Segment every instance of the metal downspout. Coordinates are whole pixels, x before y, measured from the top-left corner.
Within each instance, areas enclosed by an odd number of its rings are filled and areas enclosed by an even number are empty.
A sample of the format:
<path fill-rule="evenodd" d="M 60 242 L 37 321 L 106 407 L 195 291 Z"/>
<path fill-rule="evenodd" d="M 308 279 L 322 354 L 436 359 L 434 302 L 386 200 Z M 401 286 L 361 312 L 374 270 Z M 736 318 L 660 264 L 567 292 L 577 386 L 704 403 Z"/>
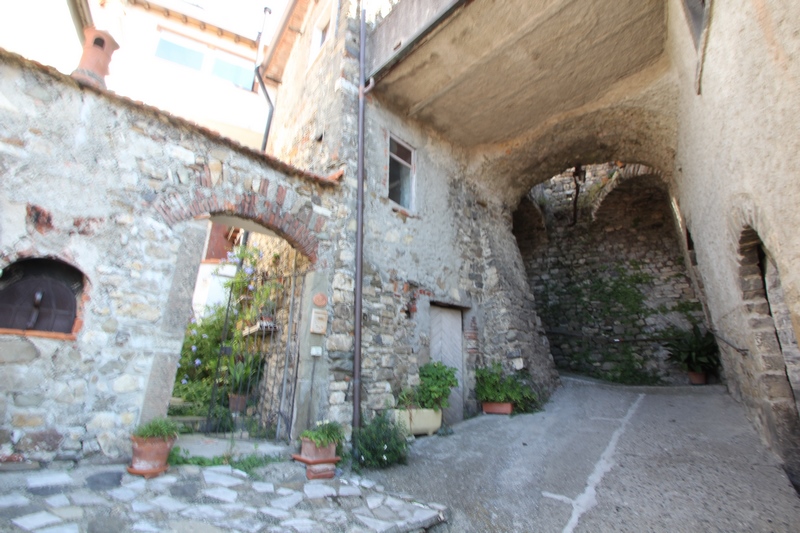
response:
<path fill-rule="evenodd" d="M 266 147 L 271 125 L 274 109 L 274 105 L 270 98 L 266 88 L 260 71 L 261 65 L 256 65 L 255 69 L 255 73 L 261 88 L 264 94 L 269 107 L 269 111 L 262 141 L 261 149 L 262 153 L 266 151 Z"/>
<path fill-rule="evenodd" d="M 356 432 L 360 425 L 361 381 L 361 354 L 362 306 L 362 291 L 363 281 L 362 277 L 363 253 L 364 183 L 364 125 L 365 103 L 365 45 L 366 25 L 365 21 L 366 11 L 362 8 L 360 26 L 359 77 L 358 127 L 357 178 L 357 213 L 355 293 L 354 347 L 353 370 L 353 449 L 356 450 Z"/>

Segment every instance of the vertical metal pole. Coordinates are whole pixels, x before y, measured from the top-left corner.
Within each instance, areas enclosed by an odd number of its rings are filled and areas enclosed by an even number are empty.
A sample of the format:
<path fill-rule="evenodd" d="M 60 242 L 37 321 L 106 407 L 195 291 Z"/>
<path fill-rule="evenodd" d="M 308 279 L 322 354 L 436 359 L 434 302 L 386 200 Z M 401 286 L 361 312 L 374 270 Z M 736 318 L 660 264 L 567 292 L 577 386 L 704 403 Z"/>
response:
<path fill-rule="evenodd" d="M 362 288 L 363 242 L 364 194 L 364 180 L 365 126 L 364 122 L 365 106 L 365 46 L 366 36 L 365 9 L 361 9 L 360 27 L 359 78 L 358 127 L 357 198 L 357 215 L 355 292 L 354 343 L 353 374 L 353 427 L 354 433 L 360 426 L 361 377 Z M 354 451 L 356 448 L 356 439 L 354 435 L 353 441 Z"/>

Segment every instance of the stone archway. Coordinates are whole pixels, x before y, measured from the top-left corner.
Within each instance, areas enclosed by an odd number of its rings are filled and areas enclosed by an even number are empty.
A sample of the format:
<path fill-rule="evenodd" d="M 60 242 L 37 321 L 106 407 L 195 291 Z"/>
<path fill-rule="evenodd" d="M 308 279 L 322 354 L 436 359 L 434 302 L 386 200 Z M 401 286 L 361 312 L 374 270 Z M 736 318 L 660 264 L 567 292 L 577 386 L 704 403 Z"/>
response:
<path fill-rule="evenodd" d="M 685 381 L 686 375 L 667 361 L 663 338 L 671 331 L 691 329 L 691 323 L 703 323 L 702 307 L 695 296 L 684 265 L 665 183 L 659 172 L 645 165 L 609 163 L 584 167 L 576 202 L 573 168 L 536 187 L 521 203 L 514 217 L 514 231 L 522 255 L 537 311 L 547 333 L 555 362 L 560 369 L 579 372 L 624 383 L 651 383 L 660 380 L 677 383 Z"/>
<path fill-rule="evenodd" d="M 744 306 L 743 317 L 746 321 L 750 357 L 735 362 L 737 379 L 753 382 L 740 384 L 745 388 L 757 391 L 758 398 L 745 398 L 748 403 L 755 404 L 757 420 L 766 430 L 768 440 L 785 461 L 790 479 L 796 487 L 800 486 L 800 369 L 800 351 L 788 308 L 786 303 L 776 262 L 755 229 L 747 225 L 742 231 L 739 240 L 739 276 L 738 281 Z"/>

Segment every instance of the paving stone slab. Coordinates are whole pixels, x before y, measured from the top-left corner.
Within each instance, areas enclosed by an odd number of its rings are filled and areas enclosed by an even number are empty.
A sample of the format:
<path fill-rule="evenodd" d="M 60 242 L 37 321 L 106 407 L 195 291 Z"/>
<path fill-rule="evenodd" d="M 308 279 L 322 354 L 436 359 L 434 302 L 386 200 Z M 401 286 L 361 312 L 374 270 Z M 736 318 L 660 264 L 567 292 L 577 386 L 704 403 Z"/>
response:
<path fill-rule="evenodd" d="M 260 520 L 249 518 L 236 518 L 227 520 L 223 523 L 219 524 L 227 528 L 232 528 L 236 530 L 248 533 L 255 533 L 263 529 L 264 525 Z"/>
<path fill-rule="evenodd" d="M 265 482 L 255 482 L 250 486 L 253 490 L 259 493 L 274 493 L 275 491 L 274 484 Z"/>
<path fill-rule="evenodd" d="M 36 530 L 36 533 L 81 533 L 79 525 L 75 523 L 65 524 L 57 525 Z"/>
<path fill-rule="evenodd" d="M 297 493 L 298 491 L 284 487 L 280 487 L 276 491 L 278 495 L 285 496 L 291 495 Z"/>
<path fill-rule="evenodd" d="M 281 522 L 281 526 L 289 528 L 300 533 L 312 533 L 322 531 L 322 525 L 312 520 L 305 518 L 296 518 L 294 519 L 289 519 Z"/>
<path fill-rule="evenodd" d="M 150 503 L 168 512 L 179 512 L 189 506 L 185 503 L 168 496 L 162 495 L 150 500 L 149 504 Z"/>
<path fill-rule="evenodd" d="M 335 488 L 325 484 L 307 483 L 304 487 L 304 493 L 306 498 L 311 499 L 319 499 L 336 496 L 337 492 Z"/>
<path fill-rule="evenodd" d="M 188 500 L 193 500 L 200 489 L 200 483 L 195 481 L 181 481 L 174 484 L 168 489 L 171 496 Z"/>
<path fill-rule="evenodd" d="M 27 477 L 27 484 L 28 488 L 53 487 L 53 486 L 70 485 L 74 484 L 73 478 L 68 474 L 64 472 L 44 472 L 31 475 Z"/>
<path fill-rule="evenodd" d="M 62 522 L 62 519 L 55 515 L 45 511 L 25 515 L 13 519 L 12 522 L 21 528 L 30 531 Z"/>
<path fill-rule="evenodd" d="M 181 516 L 188 518 L 200 519 L 203 520 L 218 519 L 228 516 L 225 512 L 210 505 L 194 505 L 180 512 Z"/>
<path fill-rule="evenodd" d="M 431 509 L 417 509 L 411 518 L 404 521 L 405 528 L 410 530 L 425 529 L 439 522 L 441 518 L 439 511 Z"/>
<path fill-rule="evenodd" d="M 231 533 L 232 530 L 228 528 L 221 528 L 208 524 L 193 520 L 176 520 L 169 522 L 169 531 L 172 533 Z"/>
<path fill-rule="evenodd" d="M 139 497 L 139 492 L 130 489 L 126 487 L 118 487 L 107 492 L 113 499 L 124 502 L 128 502 L 134 500 L 138 495 Z"/>
<path fill-rule="evenodd" d="M 380 533 L 399 533 L 400 531 L 398 527 L 395 523 L 381 520 L 361 515 L 355 515 L 356 519 L 373 531 Z"/>
<path fill-rule="evenodd" d="M 57 515 L 61 518 L 65 520 L 80 520 L 84 515 L 84 510 L 82 507 L 74 506 L 67 506 L 58 508 L 52 510 L 53 513 Z"/>
<path fill-rule="evenodd" d="M 207 496 L 224 502 L 231 503 L 235 502 L 238 497 L 238 493 L 236 491 L 223 487 L 215 487 L 210 489 L 205 489 L 202 493 Z"/>
<path fill-rule="evenodd" d="M 161 533 L 164 528 L 155 525 L 149 522 L 145 521 L 141 521 L 135 523 L 132 527 L 133 532 L 134 531 L 150 533 Z"/>
<path fill-rule="evenodd" d="M 339 497 L 362 497 L 362 492 L 359 487 L 352 486 L 348 485 L 342 485 L 339 489 Z"/>
<path fill-rule="evenodd" d="M 97 491 L 105 490 L 109 490 L 120 486 L 122 477 L 122 472 L 116 471 L 108 471 L 106 472 L 101 472 L 93 475 L 86 478 L 86 485 L 89 489 Z"/>
<path fill-rule="evenodd" d="M 110 505 L 110 502 L 105 498 L 95 493 L 83 490 L 71 493 L 69 497 L 73 504 L 86 506 L 99 505 Z"/>
<path fill-rule="evenodd" d="M 55 495 L 50 497 L 45 500 L 45 502 L 49 507 L 54 508 L 64 507 L 70 505 L 69 499 L 63 494 L 58 494 L 60 495 Z"/>
<path fill-rule="evenodd" d="M 87 533 L 115 533 L 124 531 L 128 528 L 127 523 L 117 516 L 111 515 L 100 515 L 90 519 L 87 525 Z"/>
<path fill-rule="evenodd" d="M 132 511 L 135 513 L 144 513 L 151 512 L 157 508 L 152 504 L 140 501 L 133 501 L 131 505 Z"/>
<path fill-rule="evenodd" d="M 383 504 L 385 497 L 384 495 L 376 494 L 372 494 L 367 496 L 366 501 L 368 509 L 373 509 Z"/>
<path fill-rule="evenodd" d="M 293 491 L 293 493 L 282 498 L 278 498 L 271 501 L 271 506 L 279 509 L 288 510 L 294 507 L 298 504 L 304 499 L 303 494 Z"/>
<path fill-rule="evenodd" d="M 15 492 L 10 494 L 0 496 L 0 508 L 27 506 L 31 501 L 19 492 Z"/>
<path fill-rule="evenodd" d="M 211 484 L 220 485 L 224 487 L 230 487 L 242 484 L 243 480 L 239 478 L 207 470 L 202 473 L 206 484 Z"/>
<path fill-rule="evenodd" d="M 272 517 L 280 520 L 288 518 L 293 514 L 285 510 L 279 509 L 267 506 L 259 508 L 259 512 Z"/>
<path fill-rule="evenodd" d="M 146 490 L 147 486 L 147 480 L 139 477 L 127 480 L 123 479 L 121 486 L 125 488 L 139 492 Z"/>

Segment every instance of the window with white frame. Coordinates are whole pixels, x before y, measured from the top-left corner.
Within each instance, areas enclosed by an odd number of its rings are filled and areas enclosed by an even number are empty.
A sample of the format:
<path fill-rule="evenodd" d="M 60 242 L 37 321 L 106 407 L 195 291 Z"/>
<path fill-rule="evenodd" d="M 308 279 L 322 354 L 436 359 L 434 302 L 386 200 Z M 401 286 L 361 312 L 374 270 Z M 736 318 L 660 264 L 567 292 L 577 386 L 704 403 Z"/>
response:
<path fill-rule="evenodd" d="M 332 11 L 330 1 L 323 9 L 321 13 L 314 23 L 312 30 L 312 38 L 310 50 L 310 59 L 309 63 L 312 63 L 316 58 L 325 44 L 331 38 L 331 15 Z"/>
<path fill-rule="evenodd" d="M 413 148 L 391 136 L 389 140 L 390 144 L 389 177 L 388 198 L 408 210 L 413 210 L 414 206 L 414 186 L 415 154 Z"/>
<path fill-rule="evenodd" d="M 166 31 L 162 30 L 155 55 L 160 58 L 200 72 L 209 76 L 227 81 L 240 88 L 252 91 L 254 79 L 253 61 L 194 40 Z"/>

